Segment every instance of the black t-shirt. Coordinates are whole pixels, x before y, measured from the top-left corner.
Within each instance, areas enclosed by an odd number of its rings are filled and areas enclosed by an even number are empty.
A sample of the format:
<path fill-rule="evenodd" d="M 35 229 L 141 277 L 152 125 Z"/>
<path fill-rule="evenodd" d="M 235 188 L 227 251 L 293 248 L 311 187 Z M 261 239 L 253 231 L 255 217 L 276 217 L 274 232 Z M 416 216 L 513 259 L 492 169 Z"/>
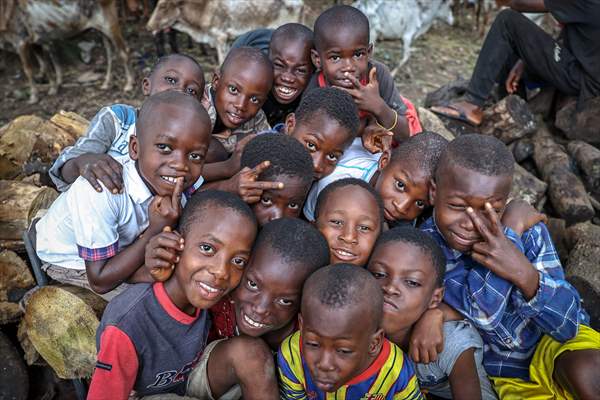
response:
<path fill-rule="evenodd" d="M 600 0 L 545 0 L 545 5 L 547 9 L 555 18 L 559 22 L 565 25 L 562 34 L 565 46 L 579 62 L 583 70 L 587 76 L 582 83 L 582 98 L 588 98 L 600 95 Z"/>

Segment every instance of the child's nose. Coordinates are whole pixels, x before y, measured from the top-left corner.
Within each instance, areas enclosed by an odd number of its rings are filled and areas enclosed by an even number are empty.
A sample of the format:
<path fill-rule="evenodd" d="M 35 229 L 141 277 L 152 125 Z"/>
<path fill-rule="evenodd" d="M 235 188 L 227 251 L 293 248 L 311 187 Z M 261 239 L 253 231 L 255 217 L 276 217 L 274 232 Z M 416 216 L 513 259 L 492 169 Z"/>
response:
<path fill-rule="evenodd" d="M 213 276 L 218 280 L 227 280 L 229 277 L 229 263 L 227 259 L 222 255 L 216 254 L 212 259 L 213 263 L 209 266 L 208 271 Z"/>
<path fill-rule="evenodd" d="M 316 365 L 319 370 L 326 371 L 332 371 L 336 368 L 333 362 L 333 358 L 332 353 L 331 355 L 329 351 L 321 351 L 321 356 L 318 360 Z"/>
<path fill-rule="evenodd" d="M 343 229 L 342 235 L 340 237 L 341 240 L 347 243 L 349 243 L 353 244 L 357 243 L 357 234 L 356 230 L 354 226 L 350 224 L 346 224 Z"/>
<path fill-rule="evenodd" d="M 408 197 L 404 197 L 394 201 L 393 203 L 395 207 L 398 211 L 400 213 L 403 215 L 407 214 L 410 207 L 411 201 L 412 200 Z"/>
<path fill-rule="evenodd" d="M 266 296 L 262 296 L 257 299 L 257 301 L 252 305 L 252 309 L 254 313 L 262 317 L 268 315 L 268 308 L 269 300 Z"/>
<path fill-rule="evenodd" d="M 281 209 L 278 207 L 272 207 L 272 208 L 270 211 L 269 218 L 268 216 L 269 221 L 271 221 L 282 218 L 283 217 L 283 213 Z"/>

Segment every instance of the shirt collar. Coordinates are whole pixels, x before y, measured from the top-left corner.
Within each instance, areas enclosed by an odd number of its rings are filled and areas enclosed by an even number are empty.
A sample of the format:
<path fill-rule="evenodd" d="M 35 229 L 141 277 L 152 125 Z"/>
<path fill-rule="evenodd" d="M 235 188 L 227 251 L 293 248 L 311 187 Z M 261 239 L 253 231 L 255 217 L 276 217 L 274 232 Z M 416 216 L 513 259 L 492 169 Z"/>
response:
<path fill-rule="evenodd" d="M 463 256 L 463 253 L 448 246 L 447 242 L 439 229 L 435 220 L 435 212 L 431 218 L 431 223 L 439 237 L 441 246 L 443 249 L 447 259 L 456 260 Z"/>
<path fill-rule="evenodd" d="M 132 200 L 138 204 L 142 204 L 151 199 L 153 195 L 139 174 L 137 170 L 135 161 L 129 158 L 123 160 L 123 177 L 125 189 Z"/>

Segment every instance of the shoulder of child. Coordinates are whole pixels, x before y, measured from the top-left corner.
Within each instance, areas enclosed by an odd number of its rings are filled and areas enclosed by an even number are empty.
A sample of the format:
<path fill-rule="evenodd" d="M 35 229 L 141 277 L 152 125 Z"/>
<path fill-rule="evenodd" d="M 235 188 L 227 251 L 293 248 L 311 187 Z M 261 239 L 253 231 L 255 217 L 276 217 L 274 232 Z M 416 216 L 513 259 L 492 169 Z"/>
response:
<path fill-rule="evenodd" d="M 148 292 L 152 290 L 152 284 L 148 283 L 139 283 L 134 285 L 130 285 L 126 290 L 118 295 L 109 302 L 102 316 L 102 323 L 106 325 L 115 325 L 119 323 L 133 312 L 135 312 L 138 305 L 143 298 L 149 294 Z"/>

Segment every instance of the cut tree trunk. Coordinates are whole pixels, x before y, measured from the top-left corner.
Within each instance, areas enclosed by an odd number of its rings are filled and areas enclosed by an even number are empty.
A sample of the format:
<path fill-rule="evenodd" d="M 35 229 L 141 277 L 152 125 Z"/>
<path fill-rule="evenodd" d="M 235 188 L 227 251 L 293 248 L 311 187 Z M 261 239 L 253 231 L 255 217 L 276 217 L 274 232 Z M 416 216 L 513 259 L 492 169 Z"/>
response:
<path fill-rule="evenodd" d="M 514 141 L 510 143 L 508 147 L 512 152 L 516 162 L 520 163 L 529 158 L 533 156 L 534 146 L 533 141 L 529 138 L 523 138 Z"/>
<path fill-rule="evenodd" d="M 21 240 L 23 232 L 28 228 L 29 224 L 38 211 L 49 208 L 53 201 L 57 198 L 58 194 L 54 189 L 47 187 L 38 187 L 31 184 L 14 181 L 4 181 L 0 180 L 0 240 Z"/>
<path fill-rule="evenodd" d="M 457 100 L 466 94 L 467 88 L 470 80 L 459 79 L 443 86 L 434 91 L 427 94 L 423 105 L 427 108 L 435 106 L 445 106 Z"/>
<path fill-rule="evenodd" d="M 600 259 L 600 229 L 590 223 L 585 223 L 578 226 L 572 234 L 579 236 L 577 241 L 573 249 L 569 255 L 565 270 L 567 279 L 577 290 L 582 299 L 585 310 L 589 313 L 591 326 L 596 330 L 600 329 L 600 267 L 598 263 Z M 571 234 L 570 228 L 566 234 Z"/>
<path fill-rule="evenodd" d="M 65 379 L 85 378 L 92 375 L 96 359 L 95 333 L 99 325 L 99 319 L 106 304 L 104 300 L 89 290 L 70 286 L 52 286 L 43 286 L 33 294 L 28 302 L 24 319 L 27 336 L 35 348 L 44 359 L 53 369 L 60 378 Z"/>
<path fill-rule="evenodd" d="M 551 135 L 545 127 L 540 127 L 534 138 L 535 149 L 534 154 L 534 161 L 543 178 L 548 184 L 548 192 L 550 201 L 561 218 L 565 219 L 568 225 L 589 220 L 595 215 L 584 186 L 580 179 L 572 172 L 569 157 L 561 146 L 555 143 Z"/>
<path fill-rule="evenodd" d="M 17 322 L 23 314 L 19 307 L 18 303 L 28 289 L 34 286 L 35 282 L 31 273 L 26 263 L 15 253 L 11 251 L 4 251 L 0 253 L 0 325 L 4 324 Z"/>
<path fill-rule="evenodd" d="M 527 202 L 533 206 L 539 209 L 540 203 L 547 189 L 547 184 L 536 177 L 518 164 L 515 164 L 515 169 L 513 177 L 513 185 L 510 196 L 511 199 L 521 199 Z"/>
<path fill-rule="evenodd" d="M 567 261 L 570 248 L 569 248 L 567 240 L 566 222 L 562 219 L 554 218 L 548 218 L 547 227 L 552 239 L 552 241 L 559 255 L 562 264 L 565 265 L 566 261 Z"/>
<path fill-rule="evenodd" d="M 50 123 L 51 122 L 67 132 L 75 139 L 76 139 L 84 135 L 88 128 L 89 124 L 88 120 L 73 112 L 69 112 L 62 110 L 50 118 Z"/>
<path fill-rule="evenodd" d="M 0 331 L 0 360 L 2 360 L 2 365 L 0 369 L 0 399 L 22 400 L 26 400 L 28 396 L 29 386 L 29 379 L 26 367 L 20 354 L 10 340 Z"/>
<path fill-rule="evenodd" d="M 514 95 L 509 95 L 490 107 L 483 110 L 483 121 L 478 130 L 483 134 L 494 136 L 507 144 L 531 134 L 537 129 L 534 117 L 525 101 L 521 97 Z"/>
<path fill-rule="evenodd" d="M 584 183 L 587 189 L 595 195 L 600 195 L 600 150 L 585 142 L 576 140 L 569 143 L 567 148 L 569 153 L 575 160 L 581 172 Z"/>
<path fill-rule="evenodd" d="M 571 100 L 556 113 L 555 124 L 559 129 L 563 131 L 568 138 L 572 140 L 580 140 L 597 145 L 600 144 L 600 97 L 596 97 L 586 101 L 582 104 L 580 109 L 577 109 L 577 102 L 575 98 Z"/>
<path fill-rule="evenodd" d="M 544 119 L 549 117 L 553 109 L 555 101 L 556 89 L 550 86 L 542 88 L 540 92 L 528 101 L 529 108 L 533 114 L 537 114 L 541 115 Z"/>
<path fill-rule="evenodd" d="M 421 123 L 423 130 L 438 133 L 449 141 L 452 141 L 455 137 L 445 126 L 441 119 L 434 113 L 424 108 L 420 107 L 419 106 L 418 111 L 419 119 Z"/>

